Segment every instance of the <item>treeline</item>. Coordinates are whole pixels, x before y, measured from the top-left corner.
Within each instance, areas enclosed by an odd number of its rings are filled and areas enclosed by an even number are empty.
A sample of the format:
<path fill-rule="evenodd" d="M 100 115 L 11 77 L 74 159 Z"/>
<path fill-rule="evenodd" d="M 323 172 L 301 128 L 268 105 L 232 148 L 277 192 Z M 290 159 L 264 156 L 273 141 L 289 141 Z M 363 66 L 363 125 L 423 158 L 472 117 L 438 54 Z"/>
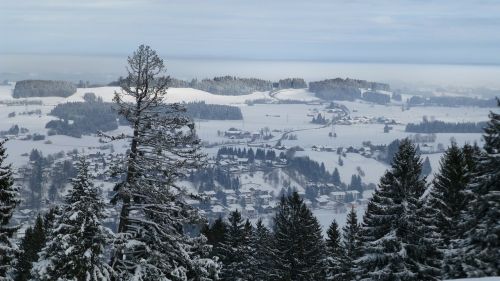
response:
<path fill-rule="evenodd" d="M 68 97 L 75 93 L 77 89 L 75 85 L 69 82 L 65 81 L 43 80 L 23 80 L 17 82 L 13 91 L 13 97 L 16 98 L 39 97 L 48 97 L 52 96 L 61 97 Z"/>
<path fill-rule="evenodd" d="M 214 120 L 242 120 L 243 116 L 240 108 L 236 106 L 223 105 L 215 104 L 207 104 L 204 102 L 191 102 L 183 104 L 185 107 L 188 114 L 191 118 L 199 119 Z"/>
<path fill-rule="evenodd" d="M 492 98 L 493 99 L 484 99 L 468 97 L 440 96 L 422 97 L 424 96 L 412 96 L 408 101 L 408 105 L 413 106 L 419 105 L 430 106 L 442 106 L 449 107 L 466 106 L 489 107 L 495 107 L 496 103 L 496 99 Z"/>
<path fill-rule="evenodd" d="M 481 133 L 486 126 L 488 122 L 477 122 L 479 123 L 471 122 L 447 122 L 436 120 L 430 121 L 425 118 L 422 122 L 417 124 L 413 123 L 407 123 L 405 130 L 406 132 L 421 133 L 425 133 L 429 134 L 434 133 Z"/>
<path fill-rule="evenodd" d="M 49 135 L 60 134 L 80 138 L 82 135 L 91 134 L 101 131 L 105 132 L 117 129 L 119 125 L 126 125 L 127 123 L 124 118 L 119 116 L 112 103 L 102 102 L 102 99 L 96 98 L 91 95 L 84 96 L 85 102 L 72 102 L 63 104 L 59 104 L 51 110 L 50 115 L 60 118 L 60 120 L 51 120 L 45 125 L 49 129 Z M 225 105 L 209 104 L 201 102 L 182 103 L 186 110 L 185 114 L 192 118 L 212 120 L 242 120 L 243 116 L 239 107 Z"/>
<path fill-rule="evenodd" d="M 213 94 L 222 95 L 245 95 L 250 94 L 256 91 L 269 91 L 273 89 L 273 83 L 270 81 L 254 78 L 242 78 L 230 76 L 224 76 L 220 77 L 215 77 L 212 79 L 204 79 L 200 81 L 196 79 L 194 79 L 189 82 L 176 79 L 171 79 L 168 86 L 175 88 L 185 88 L 187 87 L 205 91 Z"/>
<path fill-rule="evenodd" d="M 361 93 L 360 88 L 368 89 L 374 91 L 380 90 L 389 91 L 390 89 L 389 85 L 381 83 L 374 82 L 370 82 L 363 80 L 359 80 L 347 78 L 346 79 L 338 78 L 333 79 L 329 79 L 321 81 L 313 82 L 309 82 L 309 90 L 315 93 L 317 97 L 328 100 L 347 100 L 352 101 L 356 99 L 361 98 Z"/>
<path fill-rule="evenodd" d="M 287 156 L 282 152 L 278 157 L 273 149 L 267 150 L 261 148 L 257 148 L 254 152 L 253 148 L 246 149 L 246 148 L 240 149 L 242 148 L 228 147 L 221 147 L 217 152 L 216 160 L 219 161 L 221 160 L 223 156 L 227 156 L 243 158 L 247 158 L 248 163 L 253 163 L 257 160 L 266 161 L 275 161 L 280 158 L 284 158 Z"/>

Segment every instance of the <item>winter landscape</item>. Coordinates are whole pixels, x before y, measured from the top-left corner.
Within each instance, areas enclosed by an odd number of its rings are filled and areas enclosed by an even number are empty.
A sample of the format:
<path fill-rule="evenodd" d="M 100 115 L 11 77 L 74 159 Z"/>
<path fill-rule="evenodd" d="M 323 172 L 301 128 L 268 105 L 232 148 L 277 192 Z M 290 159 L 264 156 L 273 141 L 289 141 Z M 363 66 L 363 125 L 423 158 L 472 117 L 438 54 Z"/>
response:
<path fill-rule="evenodd" d="M 498 39 L 490 27 L 500 27 L 494 16 L 500 7 L 491 0 L 474 6 L 464 1 L 440 3 L 353 3 L 319 1 L 308 5 L 290 2 L 285 14 L 277 3 L 268 4 L 270 9 L 258 17 L 258 2 L 222 3 L 95 0 L 82 5 L 61 0 L 5 4 L 8 13 L 0 22 L 7 27 L 11 42 L 0 46 L 0 280 L 134 280 L 197 281 L 220 280 L 257 281 L 376 280 L 399 281 L 443 280 L 500 281 L 500 72 L 498 51 L 489 53 Z M 422 36 L 430 28 L 423 23 L 430 18 L 438 24 L 442 18 L 451 20 L 454 28 L 475 33 L 476 44 L 452 45 L 461 41 L 439 28 L 440 39 Z M 107 25 L 128 27 L 131 35 L 105 47 L 89 42 L 87 38 L 118 38 Z M 121 13 L 152 21 L 163 27 L 134 27 L 120 17 Z M 338 37 L 339 45 L 315 34 L 335 22 L 339 27 L 330 31 Z M 297 26 L 292 17 L 310 21 L 299 28 L 305 38 L 297 39 L 290 29 Z M 348 45 L 361 38 L 370 38 L 373 48 Z M 359 8 L 370 21 L 351 22 Z M 181 27 L 197 35 L 189 39 L 170 25 Z M 275 25 L 271 37 L 258 20 Z M 435 46 L 424 52 L 404 44 Z M 288 41 L 298 43 L 285 50 L 278 45 Z M 156 36 L 165 36 L 166 29 L 172 32 L 167 43 Z M 89 34 L 70 32 L 64 24 L 71 22 L 72 29 Z M 413 32 L 418 39 L 403 36 L 403 31 Z M 330 48 L 345 57 L 330 57 Z M 357 29 L 357 39 L 344 35 Z M 334 21 L 326 11 L 338 11 Z M 270 43 L 265 47 L 254 43 L 260 40 Z M 457 53 L 475 53 L 466 59 Z M 406 21 L 397 16 L 404 9 Z M 463 23 L 476 20 L 474 28 Z M 82 17 L 78 11 L 92 13 Z M 241 38 L 239 30 L 248 32 Z"/>

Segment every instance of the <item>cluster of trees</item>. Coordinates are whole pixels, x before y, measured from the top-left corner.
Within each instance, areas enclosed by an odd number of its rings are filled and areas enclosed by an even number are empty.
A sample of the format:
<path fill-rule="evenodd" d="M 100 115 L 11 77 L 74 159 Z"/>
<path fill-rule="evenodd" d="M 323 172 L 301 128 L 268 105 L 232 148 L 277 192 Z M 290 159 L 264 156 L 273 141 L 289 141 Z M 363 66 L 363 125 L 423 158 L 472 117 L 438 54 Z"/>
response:
<path fill-rule="evenodd" d="M 53 108 L 49 114 L 60 118 L 60 120 L 51 120 L 46 124 L 46 128 L 50 129 L 49 132 L 50 135 L 59 134 L 80 138 L 82 135 L 96 133 L 99 131 L 105 132 L 117 129 L 119 124 L 118 120 L 118 116 L 111 103 L 106 103 L 101 100 L 96 100 L 92 99 L 88 96 L 85 102 L 72 102 L 61 104 L 59 104 Z M 120 124 L 126 124 L 123 118 L 121 118 Z"/>
<path fill-rule="evenodd" d="M 76 93 L 76 86 L 69 82 L 65 81 L 41 80 L 24 80 L 16 82 L 13 92 L 13 97 L 16 98 L 39 97 L 47 97 L 51 96 L 62 97 L 68 97 Z"/>
<path fill-rule="evenodd" d="M 363 80 L 335 78 L 336 79 L 329 79 L 321 81 L 313 82 L 309 82 L 309 90 L 315 93 L 317 97 L 328 100 L 353 100 L 361 98 L 361 93 L 360 88 L 364 88 L 372 90 L 372 91 L 381 90 L 389 91 L 390 89 L 388 84 L 379 83 L 375 82 L 370 82 Z"/>
<path fill-rule="evenodd" d="M 251 148 L 248 149 L 244 148 L 243 149 L 234 147 L 221 147 L 217 152 L 217 160 L 220 160 L 222 155 L 227 155 L 242 158 L 247 158 L 249 163 L 253 163 L 257 160 L 266 161 L 275 161 L 277 158 L 276 152 L 272 149 L 268 150 L 257 148 L 255 151 Z M 284 153 L 279 155 L 279 158 L 283 158 L 285 157 Z"/>
<path fill-rule="evenodd" d="M 8 130 L 4 131 L 0 131 L 0 136 L 10 135 L 14 135 L 16 136 L 20 134 L 18 133 L 22 133 L 23 134 L 28 132 L 30 131 L 26 128 L 21 127 L 21 128 L 16 124 L 17 125 L 12 125 Z"/>
<path fill-rule="evenodd" d="M 64 189 L 65 185 L 76 175 L 76 171 L 71 160 L 56 161 L 64 156 L 63 152 L 45 157 L 43 155 L 39 150 L 33 149 L 29 155 L 29 166 L 27 167 L 26 174 L 22 176 L 27 179 L 27 195 L 29 199 L 25 200 L 25 202 L 31 209 L 40 209 L 43 200 L 45 199 L 43 195 L 47 191 L 48 198 L 51 202 L 55 202 L 59 195 Z"/>
<path fill-rule="evenodd" d="M 240 108 L 236 106 L 223 105 L 215 104 L 207 104 L 204 102 L 192 102 L 183 104 L 185 106 L 187 114 L 192 118 L 198 119 L 215 120 L 242 120 L 243 116 Z"/>
<path fill-rule="evenodd" d="M 493 99 L 483 99 L 468 97 L 444 96 L 432 96 L 428 97 L 418 96 L 412 96 L 408 101 L 408 105 L 412 106 L 416 105 L 433 106 L 458 107 L 456 106 L 467 106 L 490 107 L 494 107 L 496 104 L 496 99 L 492 98 Z"/>
<path fill-rule="evenodd" d="M 225 189 L 230 189 L 238 191 L 240 187 L 240 181 L 239 177 L 231 175 L 227 170 L 225 170 L 218 166 L 199 169 L 197 169 L 191 172 L 188 178 L 190 182 L 191 182 L 198 186 L 198 192 L 213 191 L 218 190 L 218 185 L 219 186 Z"/>
<path fill-rule="evenodd" d="M 288 164 L 286 168 L 292 172 L 297 172 L 305 176 L 308 180 L 313 182 L 330 183 L 336 184 L 336 185 L 340 183 L 340 177 L 338 174 L 338 170 L 332 174 L 326 170 L 324 163 L 319 163 L 313 160 L 306 156 L 302 157 L 295 157 L 288 159 Z"/>
<path fill-rule="evenodd" d="M 219 280 L 325 280 L 323 275 L 324 245 L 321 234 L 320 224 L 310 211 L 296 192 L 288 197 L 283 196 L 274 219 L 274 232 L 269 229 L 259 220 L 255 227 L 247 220 L 243 220 L 239 211 L 232 212 L 226 222 L 221 217 L 211 225 L 207 225 L 201 230 L 212 246 L 211 254 L 219 257 L 223 265 Z"/>
<path fill-rule="evenodd" d="M 364 92 L 362 96 L 364 100 L 375 103 L 381 104 L 385 104 L 389 103 L 391 98 L 389 95 L 372 91 L 366 91 L 368 92 Z"/>
<path fill-rule="evenodd" d="M 426 134 L 435 133 L 482 133 L 483 129 L 487 124 L 487 122 L 480 122 L 476 123 L 474 122 L 447 122 L 436 120 L 430 121 L 425 117 L 422 122 L 417 124 L 413 123 L 407 123 L 405 130 L 406 132 L 421 133 L 428 133 Z"/>
<path fill-rule="evenodd" d="M 315 124 L 319 124 L 323 125 L 328 123 L 328 119 L 326 119 L 321 113 L 317 113 L 319 114 L 315 117 L 313 117 L 311 123 Z"/>
<path fill-rule="evenodd" d="M 280 79 L 278 82 L 278 88 L 283 89 L 290 89 L 290 88 L 294 89 L 298 89 L 307 88 L 307 84 L 304 79 L 300 78 L 287 78 L 285 79 Z"/>

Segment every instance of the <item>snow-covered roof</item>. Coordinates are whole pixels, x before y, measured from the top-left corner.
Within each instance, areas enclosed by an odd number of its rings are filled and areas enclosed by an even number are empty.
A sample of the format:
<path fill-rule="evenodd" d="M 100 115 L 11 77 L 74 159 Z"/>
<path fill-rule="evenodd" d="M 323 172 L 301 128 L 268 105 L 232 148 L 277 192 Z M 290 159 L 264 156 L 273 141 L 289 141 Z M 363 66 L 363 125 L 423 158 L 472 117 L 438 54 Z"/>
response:
<path fill-rule="evenodd" d="M 339 196 L 344 195 L 347 193 L 343 191 L 335 191 L 330 193 L 330 194 L 334 196 Z"/>

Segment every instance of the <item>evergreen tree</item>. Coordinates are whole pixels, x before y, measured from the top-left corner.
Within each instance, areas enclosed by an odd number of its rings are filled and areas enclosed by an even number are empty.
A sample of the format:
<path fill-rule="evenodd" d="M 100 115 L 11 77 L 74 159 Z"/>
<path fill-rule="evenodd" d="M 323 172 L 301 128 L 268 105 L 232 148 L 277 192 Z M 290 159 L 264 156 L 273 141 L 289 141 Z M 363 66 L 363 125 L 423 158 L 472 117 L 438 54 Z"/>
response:
<path fill-rule="evenodd" d="M 458 242 L 461 252 L 462 263 L 465 271 L 468 277 L 499 276 L 500 272 L 500 178 L 500 114 L 492 112 L 489 114 L 490 120 L 485 130 L 484 139 L 485 143 L 483 148 L 484 152 L 478 158 L 476 170 L 472 177 L 472 181 L 466 190 L 471 194 L 472 200 L 468 205 L 463 217 L 464 225 L 467 230 L 463 239 Z M 498 103 L 500 107 L 500 99 Z"/>
<path fill-rule="evenodd" d="M 448 252 L 451 244 L 451 241 L 460 237 L 460 233 L 459 224 L 460 214 L 465 208 L 467 201 L 464 192 L 469 180 L 469 173 L 464 155 L 461 149 L 454 143 L 450 146 L 441 159 L 439 173 L 435 176 L 430 193 L 425 204 L 431 218 L 428 222 L 429 226 L 433 226 L 439 234 L 437 247 L 444 253 Z M 443 265 L 443 272 L 446 277 L 455 278 L 463 277 L 463 273 L 459 273 L 460 269 L 460 262 L 454 262 L 447 260 Z"/>
<path fill-rule="evenodd" d="M 317 220 L 299 196 L 297 192 L 293 192 L 291 196 L 282 198 L 274 220 L 275 221 L 274 258 L 273 270 L 270 276 L 275 280 L 303 281 L 314 280 L 324 280 L 324 247 L 321 232 L 321 228 Z"/>
<path fill-rule="evenodd" d="M 34 226 L 26 229 L 25 235 L 21 241 L 20 246 L 20 251 L 18 255 L 14 270 L 14 281 L 24 281 L 31 280 L 32 276 L 31 271 L 34 262 L 38 261 L 38 255 L 42 249 L 45 244 L 46 237 L 45 222 L 43 218 L 39 215 L 38 215 Z"/>
<path fill-rule="evenodd" d="M 32 271 L 35 280 L 84 280 L 88 281 L 95 280 L 110 280 L 113 274 L 112 270 L 104 259 L 105 246 L 110 239 L 111 233 L 100 224 L 103 217 L 104 206 L 100 199 L 100 190 L 94 186 L 90 178 L 88 162 L 82 158 L 77 165 L 78 176 L 72 180 L 72 189 L 68 194 L 65 200 L 65 205 L 55 219 L 50 230 L 46 245 L 41 252 L 39 258 Z"/>
<path fill-rule="evenodd" d="M 360 232 L 361 246 L 361 257 L 356 261 L 357 271 L 363 280 L 438 280 L 439 276 L 432 275 L 439 274 L 439 270 L 434 263 L 433 256 L 427 253 L 429 241 L 425 237 L 424 229 L 417 213 L 420 209 L 419 200 L 426 188 L 425 179 L 421 177 L 422 162 L 417 154 L 415 146 L 407 139 L 403 139 L 400 144 L 399 150 L 395 155 L 390 168 L 381 179 L 378 187 L 368 205 Z"/>
<path fill-rule="evenodd" d="M 327 230 L 327 237 L 325 242 L 326 256 L 326 280 L 341 281 L 347 281 L 347 275 L 345 269 L 345 254 L 341 244 L 341 236 L 337 222 L 334 219 Z"/>
<path fill-rule="evenodd" d="M 339 186 L 341 183 L 340 175 L 338 170 L 336 166 L 332 175 L 332 181 L 335 185 Z"/>
<path fill-rule="evenodd" d="M 212 245 L 211 256 L 215 256 L 217 257 L 221 256 L 221 246 L 225 243 L 225 239 L 227 230 L 227 224 L 223 221 L 222 217 L 218 217 L 211 226 L 207 224 L 202 230 L 202 232 L 207 238 L 207 242 Z"/>
<path fill-rule="evenodd" d="M 252 241 L 253 256 L 255 260 L 255 264 L 252 266 L 254 271 L 250 274 L 254 277 L 252 280 L 259 281 L 272 281 L 269 277 L 269 272 L 271 271 L 272 257 L 271 253 L 272 249 L 272 235 L 269 229 L 263 225 L 261 218 L 257 222 Z"/>
<path fill-rule="evenodd" d="M 432 169 L 429 158 L 427 157 L 426 157 L 423 163 L 422 168 L 422 174 L 423 176 L 427 176 L 431 174 L 432 173 Z"/>
<path fill-rule="evenodd" d="M 122 203 L 118 233 L 111 264 L 118 274 L 120 280 L 134 278 L 138 280 L 195 280 L 216 278 L 218 271 L 218 264 L 206 257 L 211 249 L 204 236 L 192 237 L 187 235 L 185 228 L 190 225 L 201 224 L 204 220 L 195 208 L 185 202 L 189 194 L 174 184 L 177 179 L 186 173 L 187 169 L 198 167 L 203 156 L 199 151 L 200 142 L 196 135 L 193 121 L 184 113 L 185 109 L 179 104 L 168 104 L 164 102 L 168 86 L 169 77 L 162 76 L 166 70 L 162 59 L 148 46 L 141 45 L 128 59 L 128 75 L 119 82 L 123 91 L 115 93 L 114 99 L 119 111 L 132 126 L 132 132 L 129 136 L 124 134 L 111 139 L 125 139 L 130 141 L 130 148 L 123 165 L 118 167 L 118 174 L 124 177 L 115 187 L 117 194 L 113 201 Z"/>
<path fill-rule="evenodd" d="M 12 217 L 14 210 L 19 203 L 17 188 L 14 185 L 14 183 L 11 165 L 6 163 L 7 154 L 4 145 L 7 140 L 0 140 L 0 279 L 6 278 L 8 269 L 10 268 L 10 264 L 15 256 L 16 252 L 16 249 L 11 240 L 12 236 L 19 229 L 15 226 L 10 226 L 10 221 Z"/>
<path fill-rule="evenodd" d="M 247 269 L 251 266 L 249 259 L 252 253 L 249 252 L 249 248 L 252 231 L 252 226 L 248 221 L 244 222 L 239 211 L 237 210 L 230 213 L 228 220 L 226 236 L 225 237 L 225 241 L 222 246 L 222 254 L 221 258 L 223 265 L 221 276 L 222 280 L 226 280 L 230 281 L 235 280 L 248 280 L 248 273 Z"/>
<path fill-rule="evenodd" d="M 346 225 L 342 228 L 342 246 L 344 253 L 344 264 L 342 270 L 344 273 L 344 280 L 353 280 L 355 276 L 355 260 L 359 259 L 360 253 L 360 242 L 359 235 L 360 225 L 358 224 L 357 217 L 354 207 L 352 207 L 347 217 Z"/>
<path fill-rule="evenodd" d="M 41 153 L 36 150 L 32 150 L 30 155 L 31 167 L 31 171 L 29 177 L 29 181 L 28 183 L 31 193 L 30 203 L 33 208 L 40 209 L 41 205 L 42 196 L 43 180 L 43 173 L 44 159 Z"/>

